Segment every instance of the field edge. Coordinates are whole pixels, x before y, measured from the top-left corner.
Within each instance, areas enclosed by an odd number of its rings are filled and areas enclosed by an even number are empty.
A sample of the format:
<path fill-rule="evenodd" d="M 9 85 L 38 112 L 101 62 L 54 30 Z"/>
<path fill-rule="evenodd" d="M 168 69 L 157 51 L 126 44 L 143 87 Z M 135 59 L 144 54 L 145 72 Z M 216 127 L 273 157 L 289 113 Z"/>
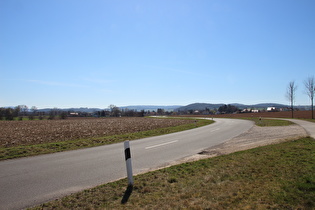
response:
<path fill-rule="evenodd" d="M 128 140 L 134 140 L 149 137 L 167 134 L 191 129 L 203 126 L 208 125 L 214 122 L 214 121 L 203 119 L 197 119 L 193 118 L 186 120 L 191 120 L 194 122 L 186 124 L 177 126 L 161 128 L 150 130 L 137 132 L 118 135 L 114 135 L 101 137 L 88 138 L 75 140 L 63 141 L 41 144 L 30 145 L 10 147 L 6 148 L 4 147 L 0 148 L 0 161 L 3 160 L 34 156 L 39 155 L 48 154 L 73 150 L 105 145 L 122 142 Z"/>

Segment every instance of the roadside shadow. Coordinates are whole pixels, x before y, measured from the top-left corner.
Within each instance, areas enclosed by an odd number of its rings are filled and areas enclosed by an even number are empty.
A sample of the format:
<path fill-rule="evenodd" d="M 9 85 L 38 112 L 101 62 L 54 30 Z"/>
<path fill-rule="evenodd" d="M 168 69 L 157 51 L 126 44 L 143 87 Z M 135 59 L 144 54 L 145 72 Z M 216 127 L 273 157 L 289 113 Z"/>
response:
<path fill-rule="evenodd" d="M 133 189 L 133 185 L 128 185 L 128 186 L 121 201 L 121 204 L 124 204 L 128 202 L 129 198 L 132 193 Z"/>

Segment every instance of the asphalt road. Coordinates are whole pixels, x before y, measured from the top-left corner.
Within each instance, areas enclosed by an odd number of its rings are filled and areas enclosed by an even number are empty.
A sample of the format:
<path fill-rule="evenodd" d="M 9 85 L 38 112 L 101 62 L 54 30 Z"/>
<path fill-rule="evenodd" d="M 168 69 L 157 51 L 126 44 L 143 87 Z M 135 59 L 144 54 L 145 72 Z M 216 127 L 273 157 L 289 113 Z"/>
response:
<path fill-rule="evenodd" d="M 29 207 L 85 189 L 126 177 L 126 170 L 123 143 L 109 145 L 72 151 L 11 160 L 4 161 L 0 161 L 0 209 L 20 209 Z M 226 141 L 248 130 L 253 126 L 253 122 L 249 121 L 233 119 L 215 119 L 216 122 L 210 125 L 194 129 L 176 133 L 136 140 L 130 142 L 133 169 L 134 174 L 136 174 L 164 166 L 173 161 L 196 154 L 204 149 L 208 148 Z"/>
<path fill-rule="evenodd" d="M 305 129 L 309 136 L 315 139 L 315 123 L 306 121 L 305 120 L 291 119 L 282 119 L 284 120 L 288 120 L 293 122 L 299 125 Z"/>

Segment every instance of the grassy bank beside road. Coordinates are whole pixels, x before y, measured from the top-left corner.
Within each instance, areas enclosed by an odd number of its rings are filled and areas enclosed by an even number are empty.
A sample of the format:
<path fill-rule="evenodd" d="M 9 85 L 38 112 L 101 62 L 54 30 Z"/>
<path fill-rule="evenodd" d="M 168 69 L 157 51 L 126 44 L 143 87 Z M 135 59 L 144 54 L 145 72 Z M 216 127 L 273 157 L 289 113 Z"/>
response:
<path fill-rule="evenodd" d="M 47 132 L 44 127 L 38 131 L 38 135 L 31 135 L 31 139 L 26 146 L 14 139 L 5 141 L 15 141 L 15 146 L 0 146 L 0 160 L 10 159 L 51 153 L 72 150 L 115 143 L 126 141 L 124 140 L 132 140 L 165 134 L 182 131 L 206 125 L 213 123 L 214 121 L 198 119 L 199 120 L 191 119 L 157 119 L 135 118 L 134 119 L 126 118 L 126 120 L 135 120 L 125 126 L 123 124 L 125 119 L 113 119 L 121 121 L 116 125 L 115 130 L 106 135 L 94 137 L 78 138 L 67 140 L 55 140 L 52 142 L 48 141 L 43 143 L 38 143 L 34 140 L 48 138 Z M 89 126 L 89 129 L 83 126 L 78 128 L 72 132 L 70 126 L 63 129 L 62 133 L 58 136 L 67 135 L 72 136 L 71 132 L 75 135 L 79 132 L 84 132 L 88 137 L 90 133 L 93 134 L 93 126 Z M 17 126 L 15 131 L 24 130 L 25 134 L 33 134 L 32 129 L 24 129 Z M 143 123 L 139 125 L 138 120 L 145 120 L 146 125 L 153 121 L 154 124 L 145 129 Z M 181 121 L 179 125 L 175 126 L 168 122 L 177 121 Z M 111 127 L 101 127 L 105 130 L 111 130 L 113 126 Z M 159 124 L 159 129 L 155 124 L 160 121 L 163 125 Z M 62 126 L 58 127 L 58 124 L 55 130 L 61 130 Z M 57 135 L 54 131 L 51 131 L 52 135 Z M 94 123 L 93 119 L 86 122 L 90 122 Z M 73 120 L 68 122 L 71 123 L 76 121 Z M 100 123 L 106 122 L 106 118 L 104 122 L 100 121 Z M 33 123 L 32 121 L 25 123 Z M 12 123 L 10 122 L 2 122 L 5 123 Z M 123 126 L 125 128 L 121 131 Z M 42 121 L 38 121 L 40 124 Z M 21 123 L 20 121 L 15 123 Z M 59 121 L 63 123 L 64 121 Z M 163 124 L 164 122 L 168 123 Z"/>
<path fill-rule="evenodd" d="M 81 192 L 42 205 L 36 209 L 71 209 L 75 208 L 86 209 L 102 208 L 109 209 L 175 209 L 179 208 L 200 209 L 294 209 L 315 209 L 315 140 L 310 138 L 304 138 L 293 141 L 262 147 L 218 157 L 183 164 L 136 176 L 134 187 L 126 204 L 120 204 L 127 186 L 126 179 L 121 180 Z"/>
<path fill-rule="evenodd" d="M 254 121 L 257 126 L 265 127 L 270 126 L 286 126 L 293 125 L 294 123 L 290 121 L 286 120 L 273 119 L 265 118 L 259 118 L 255 117 L 257 118 L 241 118 L 244 119 L 250 120 Z"/>

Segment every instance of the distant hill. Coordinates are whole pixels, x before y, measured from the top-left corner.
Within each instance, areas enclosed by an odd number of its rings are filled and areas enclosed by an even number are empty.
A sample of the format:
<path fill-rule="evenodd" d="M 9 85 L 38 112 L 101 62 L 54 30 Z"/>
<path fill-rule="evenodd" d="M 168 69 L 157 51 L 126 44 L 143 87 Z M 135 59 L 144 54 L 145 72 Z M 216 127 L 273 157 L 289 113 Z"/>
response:
<path fill-rule="evenodd" d="M 261 103 L 259 104 L 250 105 L 238 104 L 230 104 L 233 105 L 241 109 L 248 108 L 265 108 L 269 107 L 284 108 L 289 106 L 287 105 L 275 103 Z"/>
<path fill-rule="evenodd" d="M 176 111 L 180 111 L 195 110 L 204 110 L 207 108 L 211 110 L 216 109 L 225 104 L 219 104 L 201 103 L 194 103 L 192 104 L 191 104 L 177 108 Z M 252 108 L 256 109 L 263 108 L 271 107 L 282 108 L 289 107 L 286 105 L 274 103 L 263 103 L 252 105 L 248 105 L 236 103 L 235 103 L 230 104 L 239 108 L 239 109 Z"/>
<path fill-rule="evenodd" d="M 143 110 L 148 111 L 157 111 L 157 109 L 164 109 L 164 111 L 172 111 L 182 106 L 178 105 L 165 106 L 149 105 L 134 105 L 132 106 L 128 106 L 120 107 L 118 108 L 124 109 L 135 110 L 139 111 Z"/>
<path fill-rule="evenodd" d="M 176 105 L 166 106 L 160 105 L 162 106 L 154 105 L 135 105 L 118 107 L 121 109 L 125 109 L 141 111 L 141 110 L 150 111 L 157 111 L 157 109 L 164 109 L 164 111 L 178 111 L 199 110 L 204 110 L 208 109 L 212 110 L 217 109 L 221 106 L 226 104 L 221 103 L 217 104 L 205 103 L 194 103 L 184 106 Z M 230 104 L 237 107 L 240 109 L 250 108 L 255 109 L 260 109 L 269 107 L 284 108 L 289 107 L 289 105 L 280 104 L 276 103 L 263 103 L 251 105 L 248 105 L 236 103 L 232 103 Z M 107 108 L 103 109 L 97 108 L 79 107 L 81 108 L 57 108 L 58 110 L 63 111 L 79 112 L 92 113 L 99 111 L 106 110 L 110 110 Z M 295 105 L 294 107 L 299 109 L 302 110 L 310 110 L 310 106 L 305 105 L 301 106 L 299 106 Z M 43 109 L 39 109 L 36 111 L 45 112 L 49 112 L 54 109 L 52 108 L 47 108 Z M 10 107 L 4 107 L 7 108 L 16 108 L 12 106 Z"/>
<path fill-rule="evenodd" d="M 157 111 L 157 109 L 163 109 L 166 111 L 172 111 L 177 108 L 182 107 L 179 105 L 165 106 L 147 105 L 134 105 L 130 106 L 123 106 L 118 108 L 123 109 L 125 109 L 141 111 L 141 110 L 150 111 Z M 99 111 L 106 110 L 110 110 L 107 108 L 103 109 L 97 108 L 92 108 L 82 107 L 80 108 L 57 108 L 58 110 L 65 111 L 79 112 L 92 113 Z M 45 112 L 49 112 L 54 109 L 50 108 L 47 108 L 45 109 L 40 109 L 37 111 Z"/>
<path fill-rule="evenodd" d="M 179 111 L 196 110 L 205 110 L 207 108 L 211 110 L 216 109 L 217 109 L 221 106 L 225 104 L 217 104 L 201 103 L 194 103 L 192 104 L 191 104 L 177 108 L 176 110 L 175 108 L 175 111 Z"/>
<path fill-rule="evenodd" d="M 58 110 L 65 111 L 78 112 L 93 113 L 97 111 L 100 111 L 105 109 L 93 108 L 82 107 L 80 108 L 57 108 Z M 38 111 L 43 112 L 50 112 L 50 111 L 55 109 L 52 108 L 47 108 L 43 109 L 38 109 Z"/>

